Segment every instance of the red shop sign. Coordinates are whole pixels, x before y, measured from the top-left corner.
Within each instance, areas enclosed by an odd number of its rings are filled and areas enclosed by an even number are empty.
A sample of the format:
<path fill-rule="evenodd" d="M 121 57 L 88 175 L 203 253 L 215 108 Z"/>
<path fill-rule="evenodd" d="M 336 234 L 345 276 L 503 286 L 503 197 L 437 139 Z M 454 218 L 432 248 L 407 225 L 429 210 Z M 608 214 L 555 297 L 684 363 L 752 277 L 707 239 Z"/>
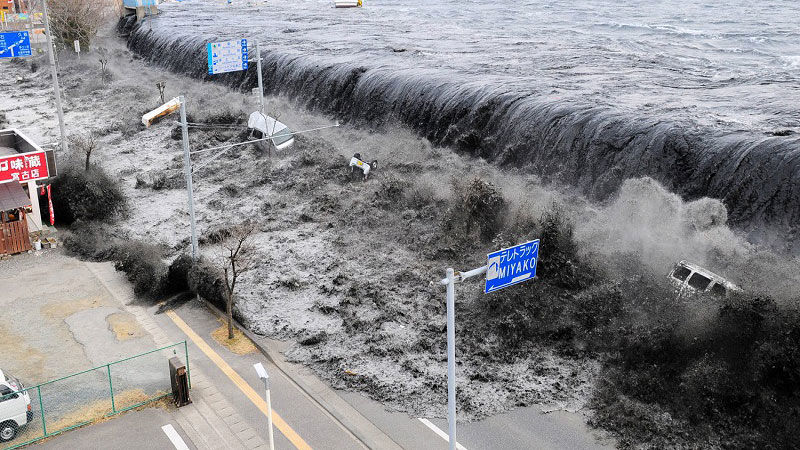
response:
<path fill-rule="evenodd" d="M 12 181 L 24 182 L 45 179 L 49 177 L 46 153 L 43 151 L 26 153 L 3 157 L 0 157 L 0 183 Z"/>

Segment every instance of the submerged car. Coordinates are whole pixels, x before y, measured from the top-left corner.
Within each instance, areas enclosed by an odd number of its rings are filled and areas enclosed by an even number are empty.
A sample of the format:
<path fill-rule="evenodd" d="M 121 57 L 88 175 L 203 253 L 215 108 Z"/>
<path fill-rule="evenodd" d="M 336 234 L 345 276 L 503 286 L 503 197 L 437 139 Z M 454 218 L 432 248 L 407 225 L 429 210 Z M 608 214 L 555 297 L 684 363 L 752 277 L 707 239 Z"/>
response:
<path fill-rule="evenodd" d="M 0 370 L 0 442 L 6 442 L 15 438 L 19 429 L 29 423 L 33 418 L 30 401 L 30 396 L 20 381 Z"/>
<path fill-rule="evenodd" d="M 703 293 L 709 293 L 716 296 L 722 297 L 726 297 L 735 292 L 741 292 L 741 288 L 722 277 L 712 272 L 697 265 L 685 261 L 681 261 L 675 265 L 669 276 L 670 280 L 679 290 L 679 295 Z"/>
<path fill-rule="evenodd" d="M 292 146 L 294 142 L 294 134 L 287 126 L 276 119 L 270 116 L 265 115 L 258 111 L 255 111 L 249 117 L 248 122 L 248 126 L 252 131 L 252 135 L 257 139 L 263 139 L 268 138 L 272 143 L 276 150 L 283 150 Z M 265 141 L 260 141 L 256 145 L 264 151 L 269 151 L 269 144 Z"/>

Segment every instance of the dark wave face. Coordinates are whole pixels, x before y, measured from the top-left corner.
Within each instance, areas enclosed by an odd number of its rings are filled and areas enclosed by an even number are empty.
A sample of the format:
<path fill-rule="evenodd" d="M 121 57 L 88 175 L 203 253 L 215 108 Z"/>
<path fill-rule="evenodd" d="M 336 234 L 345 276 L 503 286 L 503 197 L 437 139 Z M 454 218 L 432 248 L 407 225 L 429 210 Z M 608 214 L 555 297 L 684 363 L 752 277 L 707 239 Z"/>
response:
<path fill-rule="evenodd" d="M 614 193 L 625 178 L 651 176 L 688 199 L 707 196 L 721 199 L 728 207 L 730 221 L 756 241 L 787 242 L 792 249 L 800 222 L 800 9 L 800 2 L 785 0 L 715 2 L 653 1 L 560 1 L 368 0 L 362 9 L 333 9 L 330 2 L 305 0 L 230 7 L 221 2 L 192 0 L 162 5 L 162 15 L 140 26 L 125 22 L 131 49 L 173 70 L 207 79 L 205 42 L 243 38 L 261 40 L 266 92 L 294 97 L 306 105 L 358 123 L 376 125 L 397 119 L 433 142 L 504 165 L 520 167 L 550 179 L 574 185 L 593 198 L 603 199 Z M 243 89 L 255 86 L 255 70 L 216 76 L 212 78 Z"/>

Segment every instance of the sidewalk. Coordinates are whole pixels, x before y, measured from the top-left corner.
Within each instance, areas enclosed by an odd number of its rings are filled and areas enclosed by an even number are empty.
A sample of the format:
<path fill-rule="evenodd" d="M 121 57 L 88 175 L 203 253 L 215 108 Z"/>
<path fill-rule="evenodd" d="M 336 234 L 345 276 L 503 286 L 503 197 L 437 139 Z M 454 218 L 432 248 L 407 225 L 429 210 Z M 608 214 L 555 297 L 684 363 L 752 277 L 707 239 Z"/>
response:
<path fill-rule="evenodd" d="M 176 419 L 198 450 L 235 449 L 243 448 L 250 449 L 267 449 L 268 445 L 254 429 L 242 417 L 228 400 L 221 393 L 195 361 L 199 355 L 190 353 L 191 404 L 177 409 L 174 415 Z M 127 311 L 134 315 L 143 328 L 150 334 L 157 346 L 164 346 L 174 343 L 176 339 L 170 339 L 162 328 L 154 320 L 152 315 L 142 306 L 135 304 L 136 299 L 128 285 L 111 264 L 86 263 L 88 267 L 108 290 L 119 299 Z"/>

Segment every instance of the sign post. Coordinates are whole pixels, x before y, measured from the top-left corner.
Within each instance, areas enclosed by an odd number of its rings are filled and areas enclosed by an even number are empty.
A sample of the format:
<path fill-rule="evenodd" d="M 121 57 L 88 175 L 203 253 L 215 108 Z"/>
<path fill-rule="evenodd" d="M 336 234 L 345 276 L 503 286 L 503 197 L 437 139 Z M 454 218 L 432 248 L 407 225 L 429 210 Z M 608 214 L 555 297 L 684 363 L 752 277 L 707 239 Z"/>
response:
<path fill-rule="evenodd" d="M 457 443 L 456 432 L 456 392 L 455 369 L 455 326 L 454 322 L 455 304 L 455 283 L 486 273 L 484 293 L 490 293 L 515 284 L 535 278 L 540 240 L 536 239 L 510 248 L 500 250 L 487 255 L 487 265 L 462 273 L 456 272 L 451 268 L 446 269 L 446 277 L 439 282 L 447 286 L 447 365 L 448 387 L 448 414 L 449 450 L 456 450 Z"/>
<path fill-rule="evenodd" d="M 61 100 L 61 93 L 58 80 L 58 77 L 50 26 L 49 21 L 47 5 L 47 1 L 43 1 L 43 14 L 49 59 L 51 68 L 53 87 L 59 123 L 61 139 L 61 146 L 62 152 L 66 154 L 68 150 L 64 120 L 63 110 Z"/>

